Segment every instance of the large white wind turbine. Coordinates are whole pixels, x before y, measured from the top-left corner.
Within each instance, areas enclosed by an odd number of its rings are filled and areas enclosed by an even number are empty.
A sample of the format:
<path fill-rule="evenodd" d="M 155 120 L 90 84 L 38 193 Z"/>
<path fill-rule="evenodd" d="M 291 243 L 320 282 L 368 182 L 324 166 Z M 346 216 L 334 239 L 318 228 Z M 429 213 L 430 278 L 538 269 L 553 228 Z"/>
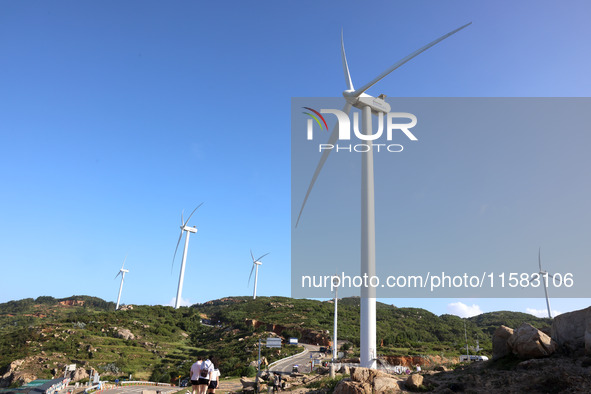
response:
<path fill-rule="evenodd" d="M 544 288 L 545 295 L 547 307 L 548 315 L 549 318 L 552 319 L 551 309 L 550 306 L 547 287 L 547 283 L 549 280 L 549 278 L 553 278 L 553 275 L 549 274 L 548 272 L 543 270 L 541 264 L 541 249 L 540 247 L 538 256 L 539 266 L 539 279 L 542 283 Z M 536 278 L 535 277 L 530 280 L 530 282 L 534 280 Z"/>
<path fill-rule="evenodd" d="M 184 274 L 186 261 L 189 242 L 189 237 L 191 233 L 197 233 L 198 229 L 194 226 L 192 227 L 186 226 L 192 216 L 195 212 L 203 203 L 202 203 L 197 206 L 189 216 L 186 221 L 184 221 L 182 212 L 181 215 L 181 224 L 180 228 L 181 230 L 179 238 L 176 246 L 174 255 L 173 257 L 171 271 L 174 264 L 175 257 L 184 232 L 186 232 L 185 242 L 179 279 L 179 281 L 175 303 L 175 309 L 179 308 L 181 299 L 183 283 L 184 279 Z"/>
<path fill-rule="evenodd" d="M 354 106 L 362 111 L 362 134 L 372 135 L 372 114 L 387 114 L 390 110 L 390 105 L 383 100 L 384 94 L 376 98 L 364 93 L 371 87 L 393 71 L 421 53 L 462 29 L 471 24 L 471 22 L 442 36 L 400 60 L 368 83 L 357 89 L 354 88 L 349 70 L 344 47 L 343 37 L 341 34 L 341 50 L 344 73 L 347 88 L 343 93 L 346 103 L 342 111 L 348 115 Z M 372 144 L 367 144 L 371 147 L 362 154 L 362 165 L 361 184 L 362 188 L 361 209 L 361 275 L 375 276 L 375 219 L 374 196 L 373 155 Z M 360 361 L 362 367 L 376 368 L 376 308 L 375 289 L 370 287 L 361 287 L 360 345 Z M 324 150 L 316 168 L 302 204 L 296 223 L 296 228 L 302 214 L 306 202 L 331 150 Z M 334 145 L 338 138 L 338 124 L 333 130 L 329 138 L 328 144 Z"/>
<path fill-rule="evenodd" d="M 250 251 L 253 265 L 250 273 L 249 278 L 248 285 L 249 285 L 251 277 L 254 269 L 255 273 L 255 277 L 254 286 L 253 299 L 256 299 L 256 294 L 258 278 L 258 272 L 259 266 L 263 264 L 260 260 L 264 257 L 270 253 L 267 253 L 256 259 L 255 260 L 252 250 Z"/>
<path fill-rule="evenodd" d="M 117 310 L 119 309 L 120 301 L 124 279 L 125 274 L 129 272 L 129 270 L 123 268 L 126 260 L 126 256 L 122 265 L 122 266 L 119 271 L 115 277 L 116 280 L 117 276 L 121 275 L 121 281 L 117 300 L 116 309 Z"/>
<path fill-rule="evenodd" d="M 336 281 L 337 275 L 333 279 L 333 285 L 335 289 L 334 306 L 334 310 L 333 333 L 333 363 L 337 361 L 338 355 L 338 345 L 337 334 L 338 312 L 338 290 L 337 279 Z"/>

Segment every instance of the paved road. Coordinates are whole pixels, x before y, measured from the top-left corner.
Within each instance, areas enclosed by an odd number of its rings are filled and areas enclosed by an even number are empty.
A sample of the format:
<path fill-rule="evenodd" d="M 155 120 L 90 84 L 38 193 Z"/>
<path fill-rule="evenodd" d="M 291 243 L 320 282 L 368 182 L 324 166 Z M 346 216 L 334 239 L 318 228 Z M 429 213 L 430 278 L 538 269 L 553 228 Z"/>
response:
<path fill-rule="evenodd" d="M 105 390 L 100 393 L 103 394 L 141 394 L 145 390 L 154 392 L 158 391 L 162 394 L 167 394 L 176 392 L 181 389 L 177 387 L 159 386 L 120 386 L 109 390 Z"/>
<path fill-rule="evenodd" d="M 293 365 L 298 365 L 300 373 L 306 373 L 310 372 L 310 360 L 313 358 L 317 360 L 325 354 L 318 352 L 319 346 L 310 345 L 306 344 L 301 344 L 305 347 L 305 351 L 302 354 L 290 359 L 280 361 L 274 365 L 269 369 L 273 372 L 287 373 L 291 373 Z"/>

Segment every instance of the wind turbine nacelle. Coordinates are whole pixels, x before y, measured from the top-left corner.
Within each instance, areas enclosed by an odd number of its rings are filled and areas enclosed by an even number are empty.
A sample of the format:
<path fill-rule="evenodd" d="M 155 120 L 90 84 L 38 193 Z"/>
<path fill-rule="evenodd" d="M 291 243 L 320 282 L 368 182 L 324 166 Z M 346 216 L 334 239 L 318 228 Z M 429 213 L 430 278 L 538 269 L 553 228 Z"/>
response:
<path fill-rule="evenodd" d="M 121 269 L 120 272 L 123 273 L 127 273 L 130 271 L 126 269 Z"/>
<path fill-rule="evenodd" d="M 254 261 L 256 262 L 252 262 L 257 265 L 262 265 L 262 262 L 258 261 Z"/>
<path fill-rule="evenodd" d="M 351 95 L 348 91 L 344 91 L 343 95 L 350 104 L 359 109 L 363 109 L 365 107 L 370 107 L 373 114 L 385 113 L 386 114 L 391 111 L 391 107 L 385 100 L 368 95 L 364 93 L 357 97 Z"/>
<path fill-rule="evenodd" d="M 184 226 L 185 227 L 181 227 L 182 231 L 187 231 L 193 233 L 197 233 L 198 229 L 194 227 Z"/>
<path fill-rule="evenodd" d="M 354 106 L 358 108 L 370 107 L 373 113 L 389 113 L 391 109 L 390 105 L 385 101 L 381 99 L 370 96 L 365 97 L 361 96 L 358 100 L 357 105 Z"/>

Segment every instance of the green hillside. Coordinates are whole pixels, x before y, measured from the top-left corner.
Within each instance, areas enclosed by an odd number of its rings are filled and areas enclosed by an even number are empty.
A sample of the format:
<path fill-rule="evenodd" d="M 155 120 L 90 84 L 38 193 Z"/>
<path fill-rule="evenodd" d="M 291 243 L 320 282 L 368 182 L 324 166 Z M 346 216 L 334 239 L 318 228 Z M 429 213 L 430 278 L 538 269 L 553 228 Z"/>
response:
<path fill-rule="evenodd" d="M 248 297 L 231 297 L 178 309 L 162 306 L 135 306 L 131 309 L 115 311 L 115 305 L 94 297 L 75 296 L 64 299 L 45 297 L 0 303 L 0 376 L 13 360 L 27 358 L 28 367 L 38 378 L 49 378 L 65 364 L 72 363 L 96 368 L 104 377 L 128 377 L 130 373 L 135 378 L 167 382 L 175 377 L 188 375 L 188 370 L 198 355 L 211 355 L 213 360 L 219 364 L 223 375 L 249 375 L 254 371 L 248 364 L 257 359 L 257 342 L 271 335 L 299 338 L 304 342 L 328 344 L 333 324 L 333 302 L 280 297 L 260 297 L 254 300 Z M 468 319 L 447 315 L 438 316 L 426 310 L 415 308 L 403 308 L 377 303 L 377 336 L 380 355 L 434 355 L 456 356 L 465 349 L 464 326 L 465 321 L 470 346 L 475 346 L 477 338 L 483 354 L 491 354 L 491 333 L 501 324 L 515 327 L 526 321 L 540 328 L 549 325 L 550 321 L 522 313 L 508 312 L 487 313 Z M 359 298 L 350 298 L 339 301 L 339 338 L 349 341 L 354 353 L 359 341 Z M 284 346 L 281 350 L 263 348 L 263 354 L 271 361 L 299 351 L 295 346 Z"/>

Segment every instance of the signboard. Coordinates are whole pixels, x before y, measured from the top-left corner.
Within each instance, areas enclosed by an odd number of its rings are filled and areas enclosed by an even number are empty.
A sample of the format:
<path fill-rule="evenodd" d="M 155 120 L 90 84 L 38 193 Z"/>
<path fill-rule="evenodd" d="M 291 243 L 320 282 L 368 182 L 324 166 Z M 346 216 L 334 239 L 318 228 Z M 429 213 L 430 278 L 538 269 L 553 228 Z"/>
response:
<path fill-rule="evenodd" d="M 70 364 L 66 366 L 66 371 L 75 371 L 76 369 L 76 364 Z"/>
<path fill-rule="evenodd" d="M 266 347 L 271 348 L 281 348 L 281 338 L 273 338 L 271 337 L 266 339 Z"/>
<path fill-rule="evenodd" d="M 293 337 L 289 338 L 289 344 L 292 345 L 297 345 L 298 343 L 298 338 L 294 338 Z"/>

